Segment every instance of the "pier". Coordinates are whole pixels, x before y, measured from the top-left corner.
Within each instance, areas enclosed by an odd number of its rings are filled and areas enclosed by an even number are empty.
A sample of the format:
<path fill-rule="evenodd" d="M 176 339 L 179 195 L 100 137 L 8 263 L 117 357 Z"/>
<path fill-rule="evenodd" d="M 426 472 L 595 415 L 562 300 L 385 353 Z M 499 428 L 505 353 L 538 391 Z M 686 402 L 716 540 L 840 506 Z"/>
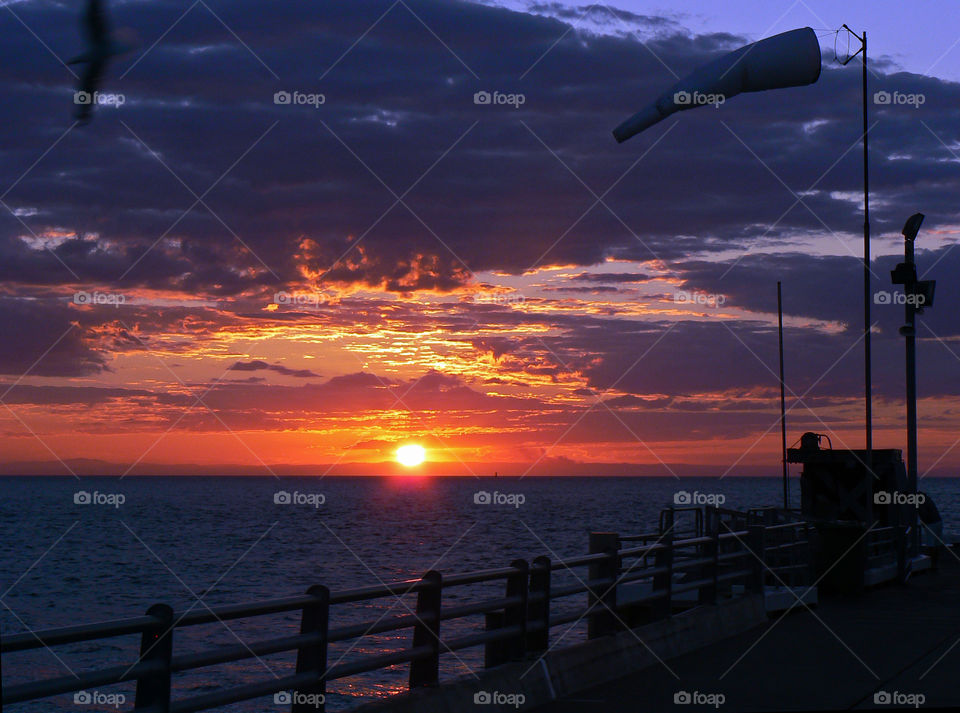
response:
<path fill-rule="evenodd" d="M 697 691 L 704 696 L 724 696 L 720 710 L 744 712 L 782 710 L 818 711 L 907 708 L 956 710 L 960 703 L 956 675 L 960 661 L 960 560 L 953 551 L 945 555 L 937 571 L 910 578 L 907 583 L 881 587 L 856 596 L 823 598 L 815 609 L 797 605 L 787 615 L 772 617 L 759 626 L 686 654 L 599 686 L 595 686 L 533 709 L 539 713 L 639 713 L 659 711 L 715 710 L 714 705 L 675 704 Z"/>
<path fill-rule="evenodd" d="M 586 703 L 607 709 L 632 686 L 631 711 L 641 698 L 656 702 L 683 689 L 665 669 L 693 667 L 690 679 L 717 693 L 729 689 L 705 684 L 719 678 L 737 650 L 770 668 L 764 686 L 779 696 L 784 689 L 771 683 L 781 677 L 794 677 L 793 685 L 804 690 L 818 665 L 836 670 L 829 656 L 851 656 L 835 639 L 851 638 L 849 649 L 874 653 L 884 637 L 905 642 L 873 675 L 864 668 L 834 695 L 850 700 L 899 675 L 913 675 L 923 656 L 932 656 L 950 628 L 947 618 L 931 619 L 926 596 L 934 591 L 945 612 L 957 598 L 960 576 L 954 571 L 863 595 L 855 601 L 824 602 L 818 593 L 834 570 L 860 566 L 860 589 L 899 577 L 903 570 L 903 529 L 868 527 L 826 573 L 815 576 L 814 527 L 795 512 L 771 508 L 742 512 L 714 507 L 664 509 L 656 531 L 635 534 L 591 533 L 588 554 L 562 560 L 515 560 L 505 567 L 453 574 L 430 571 L 417 579 L 338 591 L 318 583 L 301 595 L 276 600 L 176 612 L 164 603 L 153 604 L 141 617 L 2 636 L 3 669 L 17 652 L 83 643 L 88 646 L 117 637 L 140 637 L 140 654 L 132 661 L 71 676 L 3 683 L 3 704 L 13 710 L 21 702 L 135 683 L 134 711 L 188 713 L 270 696 L 293 712 L 324 710 L 325 693 L 341 679 L 398 665 L 407 667 L 408 692 L 363 707 L 372 710 L 455 710 L 492 687 L 528 709 L 545 704 L 545 711 L 585 710 Z M 183 697 L 175 695 L 177 677 L 185 673 L 283 652 L 296 656 L 295 666 L 285 675 Z M 184 630 L 270 615 L 294 615 L 300 622 L 294 631 L 279 626 L 274 638 L 202 650 L 186 650 L 180 643 Z M 394 651 L 335 658 L 329 654 L 332 643 L 358 643 L 389 631 L 407 643 Z M 456 670 L 460 651 L 482 650 L 483 666 L 457 681 L 442 674 Z M 377 618 L 354 623 L 346 616 L 350 608 L 374 601 L 392 605 Z M 758 675 L 755 666 L 736 666 L 720 682 L 737 692 L 745 685 L 739 677 Z M 743 699 L 746 704 L 768 705 L 759 687 Z M 467 633 L 446 634 L 455 622 L 473 624 Z M 825 636 L 840 650 L 830 652 Z"/>

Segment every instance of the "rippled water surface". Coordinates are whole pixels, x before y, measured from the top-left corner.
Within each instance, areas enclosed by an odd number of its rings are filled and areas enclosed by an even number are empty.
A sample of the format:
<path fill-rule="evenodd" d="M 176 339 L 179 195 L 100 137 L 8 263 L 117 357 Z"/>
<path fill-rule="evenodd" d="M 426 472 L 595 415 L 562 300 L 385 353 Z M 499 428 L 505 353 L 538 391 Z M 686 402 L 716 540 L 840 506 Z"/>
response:
<path fill-rule="evenodd" d="M 3 478 L 0 506 L 0 560 L 2 567 L 0 622 L 4 634 L 138 615 L 159 601 L 180 610 L 299 594 L 314 584 L 325 584 L 333 590 L 417 577 L 430 568 L 447 574 L 508 565 L 513 559 L 547 555 L 555 559 L 586 553 L 589 531 L 644 532 L 654 529 L 660 510 L 671 503 L 676 491 L 724 494 L 727 506 L 739 509 L 781 503 L 782 483 L 776 478 L 543 478 L 408 478 L 154 478 Z M 138 638 L 128 636 L 88 645 L 75 645 L 3 657 L 3 683 L 64 675 L 98 666 L 131 663 L 137 654 Z M 175 653 L 257 641 L 298 632 L 298 616 L 275 615 L 176 630 Z M 174 697 L 182 697 L 228 685 L 291 674 L 293 655 L 269 655 L 176 677 Z M 327 707 L 336 710 L 405 688 L 408 668 L 396 668 L 330 683 Z M 331 627 L 388 616 L 406 614 L 415 601 L 393 599 L 331 609 Z M 923 482 L 941 510 L 949 540 L 960 535 L 960 480 L 942 479 Z M 409 632 L 330 647 L 330 664 L 409 645 Z M 482 649 L 473 649 L 442 657 L 443 676 L 460 676 L 482 665 Z M 8 708 L 23 711 L 78 711 L 70 695 Z M 502 583 L 450 592 L 447 604 L 502 594 Z M 237 711 L 281 711 L 269 698 L 228 707 Z M 480 616 L 470 621 L 443 623 L 448 637 L 484 625 Z M 102 503 L 75 504 L 81 490 Z M 122 686 L 104 690 L 126 694 L 129 709 L 133 688 Z M 479 490 L 502 504 L 475 503 Z M 567 635 L 571 643 L 583 638 L 582 624 Z M 799 484 L 793 482 L 793 505 L 798 504 Z"/>

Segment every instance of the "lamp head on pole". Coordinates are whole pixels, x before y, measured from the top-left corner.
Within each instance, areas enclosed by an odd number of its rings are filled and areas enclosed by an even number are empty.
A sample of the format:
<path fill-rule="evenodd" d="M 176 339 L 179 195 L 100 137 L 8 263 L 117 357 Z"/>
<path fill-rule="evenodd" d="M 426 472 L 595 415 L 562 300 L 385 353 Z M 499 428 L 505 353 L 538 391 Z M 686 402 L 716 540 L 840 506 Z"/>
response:
<path fill-rule="evenodd" d="M 909 241 L 915 241 L 925 216 L 923 213 L 915 213 L 907 219 L 901 234 Z"/>

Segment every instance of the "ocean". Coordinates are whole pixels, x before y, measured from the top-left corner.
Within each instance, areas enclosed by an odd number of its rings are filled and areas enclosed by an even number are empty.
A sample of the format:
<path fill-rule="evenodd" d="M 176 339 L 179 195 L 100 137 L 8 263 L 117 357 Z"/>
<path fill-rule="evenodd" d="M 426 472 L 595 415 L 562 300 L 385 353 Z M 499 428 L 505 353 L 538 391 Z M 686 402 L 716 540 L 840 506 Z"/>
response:
<path fill-rule="evenodd" d="M 0 625 L 4 634 L 141 615 L 152 604 L 163 601 L 178 610 L 261 600 L 302 593 L 312 584 L 324 584 L 334 590 L 418 577 L 429 568 L 448 574 L 509 565 L 513 559 L 547 555 L 555 559 L 586 554 L 591 530 L 633 534 L 655 530 L 660 510 L 671 505 L 677 492 L 725 500 L 725 506 L 738 509 L 782 503 L 782 484 L 779 478 L 440 478 L 356 478 L 186 477 L 109 478 L 0 477 L 0 560 L 2 567 Z M 75 645 L 4 656 L 2 668 L 4 684 L 77 672 L 94 667 L 134 662 L 139 637 L 129 635 L 93 645 Z M 176 631 L 174 654 L 297 633 L 299 616 L 277 615 Z M 174 698 L 292 673 L 293 655 L 279 654 L 196 671 L 175 678 Z M 329 683 L 328 710 L 339 710 L 405 689 L 408 667 L 402 666 Z M 927 479 L 920 486 L 933 497 L 944 519 L 945 540 L 955 541 L 960 533 L 960 479 Z M 394 599 L 332 609 L 330 627 L 375 619 L 392 606 L 392 616 L 409 613 Z M 329 663 L 409 645 L 409 633 L 373 637 L 356 646 L 332 645 Z M 441 657 L 442 677 L 453 678 L 482 667 L 482 648 Z M 71 695 L 8 708 L 17 711 L 78 711 Z M 503 584 L 474 586 L 455 593 L 462 603 L 474 596 L 497 596 Z M 228 707 L 235 711 L 280 711 L 270 698 Z M 445 621 L 443 633 L 449 636 L 483 624 L 480 616 L 473 624 Z M 133 703 L 133 685 L 103 689 L 125 695 L 127 708 Z M 565 635 L 565 643 L 583 640 L 582 622 Z M 799 506 L 799 481 L 792 480 L 792 506 Z"/>

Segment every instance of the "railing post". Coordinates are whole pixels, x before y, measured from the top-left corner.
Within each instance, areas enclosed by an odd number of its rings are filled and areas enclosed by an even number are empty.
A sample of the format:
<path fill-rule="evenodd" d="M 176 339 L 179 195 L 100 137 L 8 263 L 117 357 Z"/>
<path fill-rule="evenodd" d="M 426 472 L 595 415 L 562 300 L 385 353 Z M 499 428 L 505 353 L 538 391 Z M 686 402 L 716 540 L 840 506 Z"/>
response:
<path fill-rule="evenodd" d="M 788 587 L 797 587 L 795 570 L 792 559 L 795 553 L 795 533 L 788 529 L 778 529 L 775 540 L 778 547 L 777 554 L 777 560 L 771 568 L 777 571 L 777 566 L 782 567 L 781 571 L 778 574 L 779 580 L 783 580 Z M 779 585 L 780 581 L 775 582 Z"/>
<path fill-rule="evenodd" d="M 418 594 L 416 612 L 419 622 L 414 626 L 413 647 L 428 645 L 433 649 L 430 657 L 412 661 L 410 667 L 409 688 L 437 685 L 439 672 L 440 638 L 440 618 L 442 583 L 442 576 L 438 571 L 430 570 L 423 575 L 421 581 L 423 585 Z"/>
<path fill-rule="evenodd" d="M 763 593 L 764 572 L 766 563 L 765 556 L 764 534 L 765 528 L 761 525 L 749 525 L 748 530 L 747 545 L 752 553 L 749 558 L 751 565 L 751 571 L 749 587 L 751 591 Z"/>
<path fill-rule="evenodd" d="M 506 654 L 509 659 L 514 660 L 522 659 L 525 653 L 529 571 L 528 563 L 522 559 L 518 559 L 511 562 L 510 566 L 519 570 L 516 574 L 508 576 L 506 583 L 506 597 L 520 596 L 520 602 L 515 605 L 506 607 L 504 611 L 504 623 L 506 627 L 519 626 L 521 630 L 519 634 L 506 640 Z"/>
<path fill-rule="evenodd" d="M 897 526 L 894 531 L 894 537 L 897 560 L 898 582 L 903 583 L 907 581 L 908 570 L 907 569 L 907 540 L 905 528 L 901 526 Z"/>
<path fill-rule="evenodd" d="M 790 552 L 789 563 L 795 566 L 793 570 L 796 574 L 791 582 L 791 586 L 801 586 L 805 587 L 814 580 L 807 580 L 807 571 L 799 566 L 808 564 L 809 560 L 805 553 L 805 533 L 804 529 L 798 526 L 792 530 L 792 540 L 794 544 Z"/>
<path fill-rule="evenodd" d="M 654 576 L 653 581 L 654 593 L 660 592 L 664 595 L 660 599 L 655 601 L 652 607 L 652 612 L 654 619 L 669 618 L 672 614 L 672 589 L 674 546 L 674 513 L 672 508 L 662 512 L 660 517 L 667 516 L 662 524 L 663 532 L 657 543 L 663 548 L 656 551 L 654 558 L 654 565 L 656 569 L 665 569 L 665 571 Z"/>
<path fill-rule="evenodd" d="M 507 662 L 506 646 L 503 640 L 487 641 L 484 646 L 484 667 L 489 668 L 501 665 Z M 505 617 L 502 611 L 485 612 L 485 631 L 491 632 L 500 629 L 504 626 Z"/>
<path fill-rule="evenodd" d="M 296 673 L 315 672 L 319 678 L 318 682 L 297 691 L 304 694 L 325 696 L 328 652 L 329 606 L 330 597 L 329 589 L 322 585 L 313 585 L 306 592 L 315 600 L 303 607 L 300 634 L 318 634 L 319 640 L 312 644 L 302 645 L 298 650 L 296 666 Z M 323 713 L 325 709 L 325 701 L 318 707 L 312 703 L 308 704 L 302 696 L 294 696 L 291 709 L 292 713 Z"/>
<path fill-rule="evenodd" d="M 552 565 L 549 556 L 540 556 L 535 558 L 530 569 L 527 612 L 528 628 L 534 624 L 543 628 L 527 633 L 526 650 L 538 652 L 547 650 L 549 645 L 550 609 L 550 592 Z"/>
<path fill-rule="evenodd" d="M 138 677 L 136 687 L 134 711 L 153 710 L 165 713 L 170 712 L 172 642 L 173 636 L 173 609 L 165 604 L 153 604 L 145 614 L 156 619 L 156 623 L 146 627 L 142 633 L 138 663 L 149 664 L 160 663 L 160 670 Z"/>
<path fill-rule="evenodd" d="M 715 527 L 706 533 L 711 536 L 711 540 L 704 548 L 703 556 L 712 560 L 702 568 L 703 578 L 712 580 L 711 584 L 700 588 L 698 594 L 698 604 L 716 604 L 718 596 L 719 542 L 719 528 Z M 707 523 L 716 523 L 716 519 L 708 517 Z"/>
<path fill-rule="evenodd" d="M 590 585 L 588 596 L 588 607 L 591 612 L 588 616 L 588 638 L 592 639 L 616 632 L 616 616 L 617 606 L 616 585 L 620 570 L 619 547 L 619 537 L 617 533 L 609 532 L 590 532 L 589 549 L 591 554 L 603 553 L 607 555 L 604 559 L 589 565 L 588 582 L 597 582 Z"/>

